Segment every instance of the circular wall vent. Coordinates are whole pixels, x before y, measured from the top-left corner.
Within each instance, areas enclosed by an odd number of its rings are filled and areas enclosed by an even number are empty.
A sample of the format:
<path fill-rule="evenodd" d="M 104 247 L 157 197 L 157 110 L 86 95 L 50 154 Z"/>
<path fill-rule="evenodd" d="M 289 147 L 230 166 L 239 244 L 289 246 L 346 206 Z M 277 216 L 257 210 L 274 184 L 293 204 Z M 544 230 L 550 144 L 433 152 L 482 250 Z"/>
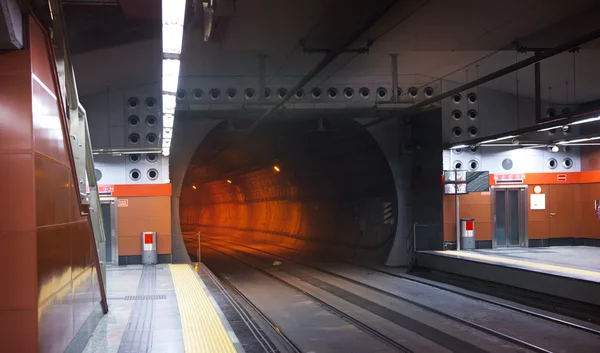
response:
<path fill-rule="evenodd" d="M 474 160 L 470 160 L 468 166 L 469 164 L 469 169 L 473 171 L 477 170 L 479 168 L 479 164 L 478 161 Z"/>
<path fill-rule="evenodd" d="M 187 96 L 187 92 L 183 89 L 178 89 L 176 95 L 177 99 L 181 100 L 186 98 L 185 97 Z"/>
<path fill-rule="evenodd" d="M 155 163 L 158 159 L 158 155 L 155 153 L 150 153 L 146 155 L 146 160 L 150 163 Z"/>
<path fill-rule="evenodd" d="M 312 96 L 314 99 L 318 99 L 321 98 L 322 94 L 322 90 L 320 88 L 316 87 L 317 88 L 313 88 L 312 92 Z"/>
<path fill-rule="evenodd" d="M 564 158 L 562 162 L 562 164 L 565 169 L 569 169 L 572 168 L 573 164 L 573 162 L 571 158 Z"/>
<path fill-rule="evenodd" d="M 209 93 L 210 98 L 214 100 L 218 100 L 220 97 L 221 92 L 220 91 L 219 89 L 214 89 L 214 88 L 210 90 Z"/>
<path fill-rule="evenodd" d="M 138 116 L 133 115 L 128 118 L 128 122 L 130 126 L 137 126 L 139 124 L 139 120 Z"/>
<path fill-rule="evenodd" d="M 137 108 L 139 104 L 139 102 L 138 98 L 134 97 L 132 97 L 128 99 L 128 104 L 130 108 Z"/>
<path fill-rule="evenodd" d="M 454 169 L 458 170 L 462 169 L 463 165 L 461 161 L 459 160 L 455 161 L 454 160 L 453 167 Z"/>
<path fill-rule="evenodd" d="M 246 99 L 250 99 L 248 100 L 254 99 L 255 95 L 255 93 L 254 89 L 250 88 L 249 88 L 245 90 L 244 94 Z"/>
<path fill-rule="evenodd" d="M 193 92 L 193 94 L 194 98 L 199 100 L 200 98 L 201 100 L 204 95 L 204 93 L 202 89 L 195 89 Z"/>
<path fill-rule="evenodd" d="M 140 180 L 141 176 L 141 173 L 139 169 L 132 169 L 129 173 L 129 174 L 131 180 L 136 181 Z"/>
<path fill-rule="evenodd" d="M 148 108 L 154 108 L 156 105 L 156 99 L 152 97 L 148 97 L 147 99 L 146 97 L 145 103 Z"/>
<path fill-rule="evenodd" d="M 459 127 L 455 127 L 452 129 L 452 133 L 454 137 L 460 137 L 462 134 L 462 129 Z"/>
<path fill-rule="evenodd" d="M 472 137 L 477 135 L 478 131 L 477 127 L 473 126 L 470 126 L 468 129 L 470 137 L 471 135 Z"/>
<path fill-rule="evenodd" d="M 103 175 L 102 172 L 98 169 L 94 169 L 94 173 L 95 175 L 96 181 L 100 181 L 101 180 Z"/>
<path fill-rule="evenodd" d="M 547 167 L 550 169 L 555 169 L 557 167 L 558 163 L 556 159 L 554 158 L 549 158 L 547 162 Z"/>
<path fill-rule="evenodd" d="M 452 96 L 452 101 L 457 104 L 461 102 L 462 98 L 463 97 L 459 94 L 455 94 L 457 95 Z"/>
<path fill-rule="evenodd" d="M 452 116 L 456 121 L 460 120 L 462 116 L 462 112 L 459 110 L 455 110 L 452 112 Z"/>
<path fill-rule="evenodd" d="M 408 89 L 408 93 L 411 98 L 416 98 L 418 94 L 418 89 L 415 87 L 411 87 Z"/>
<path fill-rule="evenodd" d="M 286 96 L 288 92 L 287 89 L 283 88 L 279 88 L 281 89 L 278 89 L 277 94 L 280 99 L 285 97 Z"/>
<path fill-rule="evenodd" d="M 429 98 L 433 96 L 434 92 L 434 89 L 431 87 L 426 87 L 424 90 L 425 96 Z"/>
<path fill-rule="evenodd" d="M 369 88 L 365 87 L 361 87 L 363 88 L 360 88 L 359 93 L 362 98 L 368 98 L 370 96 L 370 92 Z"/>
<path fill-rule="evenodd" d="M 156 180 L 158 178 L 159 174 L 157 169 L 151 168 L 153 169 L 149 169 L 147 173 L 147 176 L 149 180 Z"/>
<path fill-rule="evenodd" d="M 146 117 L 146 124 L 150 127 L 151 127 L 155 126 L 157 122 L 157 118 L 155 116 L 151 115 L 150 115 Z"/>
<path fill-rule="evenodd" d="M 128 138 L 129 143 L 134 144 L 135 144 L 139 143 L 140 139 L 140 138 L 139 134 L 135 133 L 133 133 L 129 135 Z"/>
<path fill-rule="evenodd" d="M 505 158 L 502 162 L 502 168 L 505 170 L 511 170 L 513 167 L 513 161 L 509 158 Z"/>
<path fill-rule="evenodd" d="M 228 90 L 227 88 L 226 94 L 228 99 L 235 99 L 237 95 L 237 90 L 233 88 L 229 88 Z"/>
<path fill-rule="evenodd" d="M 138 163 L 141 158 L 140 154 L 130 154 L 129 157 L 129 161 L 133 163 Z"/>
<path fill-rule="evenodd" d="M 354 90 L 352 88 L 348 87 L 343 90 L 344 97 L 349 99 L 353 97 L 354 95 Z"/>
<path fill-rule="evenodd" d="M 264 94 L 264 98 L 266 99 L 270 99 L 272 94 L 272 92 L 270 88 L 265 88 Z"/>
<path fill-rule="evenodd" d="M 383 87 L 379 87 L 378 89 L 377 87 L 377 96 L 380 98 L 385 98 L 387 95 L 387 89 Z"/>
<path fill-rule="evenodd" d="M 295 97 L 298 99 L 303 98 L 305 93 L 303 89 L 298 89 L 295 93 Z"/>
<path fill-rule="evenodd" d="M 476 110 L 471 109 L 471 110 L 468 111 L 468 115 L 470 119 L 476 119 L 478 114 Z"/>
<path fill-rule="evenodd" d="M 468 102 L 472 104 L 477 102 L 478 97 L 476 93 L 469 93 L 467 97 L 468 101 Z"/>
<path fill-rule="evenodd" d="M 151 144 L 155 144 L 158 140 L 158 139 L 157 135 L 153 133 L 149 133 L 148 135 L 147 133 L 146 139 L 147 143 Z"/>
<path fill-rule="evenodd" d="M 328 89 L 328 96 L 333 99 L 337 97 L 337 93 L 338 93 L 337 89 L 333 87 L 332 87 Z"/>

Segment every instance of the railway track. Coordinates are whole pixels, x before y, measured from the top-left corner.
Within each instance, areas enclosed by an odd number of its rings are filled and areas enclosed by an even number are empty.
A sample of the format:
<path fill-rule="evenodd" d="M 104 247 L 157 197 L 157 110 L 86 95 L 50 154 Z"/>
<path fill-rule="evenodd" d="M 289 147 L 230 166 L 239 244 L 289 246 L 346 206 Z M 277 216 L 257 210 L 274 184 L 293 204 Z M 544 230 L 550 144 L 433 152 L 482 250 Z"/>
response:
<path fill-rule="evenodd" d="M 384 270 L 370 266 L 359 264 L 353 262 L 345 261 L 347 264 L 372 271 L 431 287 L 439 289 L 443 291 L 455 294 L 478 301 L 483 302 L 524 314 L 561 325 L 574 329 L 583 331 L 591 334 L 600 336 L 600 330 L 589 327 L 527 309 L 506 303 L 500 301 L 469 294 L 462 291 L 456 290 L 443 285 L 439 285 L 429 280 L 423 280 L 413 276 L 404 275 L 389 271 Z M 351 281 L 358 282 L 346 277 L 324 269 L 309 263 L 278 254 L 270 252 L 243 244 L 229 242 L 225 240 L 219 239 L 219 241 L 265 253 L 272 256 L 276 256 L 283 259 L 300 264 L 331 275 L 344 278 Z M 284 247 L 284 249 L 296 251 L 295 249 Z"/>
<path fill-rule="evenodd" d="M 342 318 L 364 331 L 381 340 L 399 352 L 412 353 L 413 351 L 377 330 L 346 313 L 336 308 L 328 303 L 309 293 L 295 285 L 278 277 L 267 271 L 249 262 L 234 256 L 213 246 L 202 245 L 204 246 L 218 252 L 223 254 L 243 263 L 257 271 L 291 288 L 309 298 L 331 312 Z M 274 323 L 273 327 L 280 331 Z M 230 283 L 232 287 L 236 287 Z"/>
<path fill-rule="evenodd" d="M 290 257 L 270 252 L 265 250 L 242 244 L 234 243 L 219 239 L 218 242 L 228 243 L 235 246 L 245 248 L 255 252 L 261 253 L 303 266 L 325 274 L 368 289 L 414 306 L 434 314 L 456 322 L 523 348 L 529 351 L 540 352 L 551 352 L 551 350 L 477 323 L 458 316 L 447 313 L 397 294 L 382 289 L 354 279 Z M 490 304 L 500 308 L 506 309 L 538 319 L 596 336 L 600 336 L 600 331 L 568 321 L 514 306 L 497 301 L 467 294 L 463 292 L 450 290 L 446 287 L 433 285 L 427 281 L 412 278 L 377 270 L 373 268 L 352 264 L 352 265 L 379 272 L 388 275 L 393 275 L 402 279 L 435 288 L 471 299 Z M 211 246 L 223 247 L 231 251 L 256 257 L 258 256 L 229 246 L 216 243 L 211 238 L 207 241 Z M 275 277 L 271 273 L 269 276 Z"/>

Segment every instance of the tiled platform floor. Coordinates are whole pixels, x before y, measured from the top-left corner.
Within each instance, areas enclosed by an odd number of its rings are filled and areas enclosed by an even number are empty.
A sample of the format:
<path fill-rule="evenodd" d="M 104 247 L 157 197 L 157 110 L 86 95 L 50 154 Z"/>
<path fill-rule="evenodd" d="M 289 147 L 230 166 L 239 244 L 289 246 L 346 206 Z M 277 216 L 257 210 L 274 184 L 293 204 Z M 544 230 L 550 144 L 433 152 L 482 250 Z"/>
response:
<path fill-rule="evenodd" d="M 209 295 L 191 267 L 187 265 L 163 265 L 151 266 L 123 266 L 107 268 L 107 293 L 110 311 L 100 321 L 83 352 L 88 353 L 169 353 L 212 352 L 218 344 L 218 352 L 242 352 L 241 347 L 220 310 Z M 186 311 L 180 312 L 180 307 Z"/>
<path fill-rule="evenodd" d="M 574 246 L 572 247 L 552 247 L 488 249 L 484 249 L 469 251 L 423 251 L 423 253 L 428 253 L 452 257 L 460 259 L 473 261 L 543 273 L 560 276 L 574 278 L 586 281 L 595 282 L 600 282 L 600 248 L 581 246 Z"/>

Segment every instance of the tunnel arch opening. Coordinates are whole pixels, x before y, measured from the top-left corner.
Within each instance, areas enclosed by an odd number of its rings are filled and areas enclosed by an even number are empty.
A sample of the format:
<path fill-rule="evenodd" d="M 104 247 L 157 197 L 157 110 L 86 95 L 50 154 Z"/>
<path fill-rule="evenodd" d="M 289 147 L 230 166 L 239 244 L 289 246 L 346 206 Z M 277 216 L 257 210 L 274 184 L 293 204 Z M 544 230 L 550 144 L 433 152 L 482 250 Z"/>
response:
<path fill-rule="evenodd" d="M 179 213 L 186 249 L 191 259 L 196 259 L 198 231 L 202 234 L 202 241 L 225 241 L 242 245 L 261 244 L 273 250 L 294 249 L 308 256 L 324 256 L 382 263 L 386 261 L 396 234 L 397 200 L 394 179 L 387 159 L 373 136 L 357 122 L 351 119 L 308 119 L 284 122 L 275 120 L 263 123 L 247 138 L 216 156 L 215 151 L 221 151 L 235 141 L 240 131 L 231 130 L 225 121 L 213 129 L 198 147 L 185 174 L 180 197 Z"/>

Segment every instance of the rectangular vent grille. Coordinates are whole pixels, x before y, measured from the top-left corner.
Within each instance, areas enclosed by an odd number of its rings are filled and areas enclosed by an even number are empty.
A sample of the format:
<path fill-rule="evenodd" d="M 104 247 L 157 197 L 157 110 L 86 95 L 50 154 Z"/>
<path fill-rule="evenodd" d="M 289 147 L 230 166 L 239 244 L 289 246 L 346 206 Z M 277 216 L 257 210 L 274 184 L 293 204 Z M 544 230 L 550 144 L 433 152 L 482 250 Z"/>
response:
<path fill-rule="evenodd" d="M 136 296 L 125 296 L 124 300 L 128 301 L 139 300 L 159 300 L 166 299 L 166 296 L 164 295 L 138 295 Z"/>

